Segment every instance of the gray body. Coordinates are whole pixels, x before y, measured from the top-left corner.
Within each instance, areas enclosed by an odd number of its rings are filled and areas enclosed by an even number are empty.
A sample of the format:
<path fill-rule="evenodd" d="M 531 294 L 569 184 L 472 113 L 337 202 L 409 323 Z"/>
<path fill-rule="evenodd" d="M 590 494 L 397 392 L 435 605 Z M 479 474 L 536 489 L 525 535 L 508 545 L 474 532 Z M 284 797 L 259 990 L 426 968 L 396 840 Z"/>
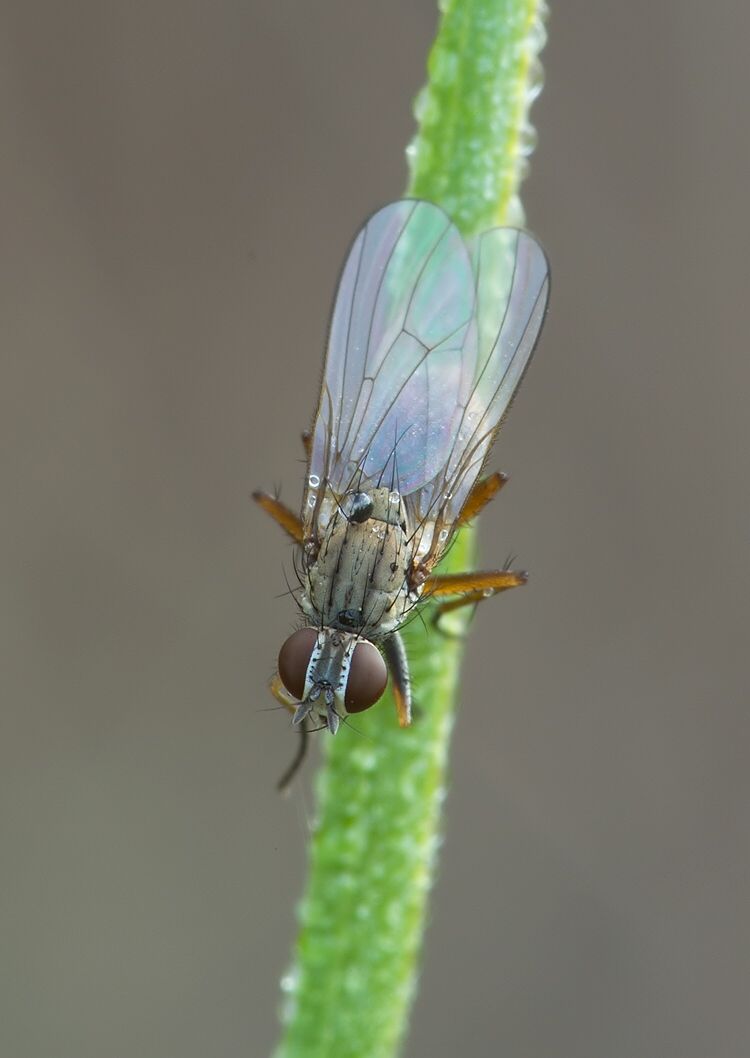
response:
<path fill-rule="evenodd" d="M 327 524 L 317 554 L 309 564 L 301 606 L 312 626 L 335 629 L 356 634 L 370 640 L 376 640 L 398 628 L 418 596 L 409 590 L 408 578 L 412 557 L 403 502 L 399 494 L 382 487 L 363 493 L 349 493 Z"/>
<path fill-rule="evenodd" d="M 295 723 L 300 724 L 313 712 L 335 734 L 341 716 L 346 713 L 345 696 L 351 660 L 358 641 L 364 639 L 381 644 L 392 674 L 407 695 L 409 683 L 405 655 L 397 631 L 421 593 L 421 587 L 410 589 L 409 580 L 412 558 L 412 550 L 404 505 L 400 494 L 383 486 L 345 495 L 324 527 L 319 547 L 306 558 L 305 582 L 300 604 L 311 627 L 318 629 L 318 637 L 307 668 L 304 695 L 295 715 Z"/>

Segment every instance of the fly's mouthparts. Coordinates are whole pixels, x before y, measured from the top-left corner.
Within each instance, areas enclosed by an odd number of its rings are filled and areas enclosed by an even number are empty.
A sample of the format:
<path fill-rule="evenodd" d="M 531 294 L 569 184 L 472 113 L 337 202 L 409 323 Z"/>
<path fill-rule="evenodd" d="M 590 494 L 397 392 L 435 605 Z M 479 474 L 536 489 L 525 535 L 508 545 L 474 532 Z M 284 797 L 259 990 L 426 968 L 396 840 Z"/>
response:
<path fill-rule="evenodd" d="M 335 708 L 335 695 L 332 687 L 324 682 L 314 684 L 306 699 L 296 706 L 292 720 L 292 726 L 299 728 L 308 720 L 315 711 L 319 699 L 323 696 L 325 704 L 325 713 L 318 709 L 318 719 L 335 735 L 340 725 L 340 717 Z"/>
<path fill-rule="evenodd" d="M 292 721 L 293 726 L 298 727 L 303 724 L 313 709 L 314 701 L 308 700 L 301 703 L 299 703 L 295 710 Z"/>
<path fill-rule="evenodd" d="M 335 710 L 333 702 L 329 702 L 327 706 L 327 715 L 326 717 L 328 729 L 332 735 L 336 734 L 340 724 L 340 720 L 339 716 Z"/>

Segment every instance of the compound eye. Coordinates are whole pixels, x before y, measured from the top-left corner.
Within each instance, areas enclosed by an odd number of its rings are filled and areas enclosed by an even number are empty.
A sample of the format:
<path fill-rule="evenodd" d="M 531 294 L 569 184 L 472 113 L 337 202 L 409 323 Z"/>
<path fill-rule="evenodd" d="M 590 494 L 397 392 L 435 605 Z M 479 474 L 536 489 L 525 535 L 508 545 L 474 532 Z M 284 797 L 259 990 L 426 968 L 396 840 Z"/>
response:
<path fill-rule="evenodd" d="M 353 654 L 346 687 L 345 702 L 348 713 L 362 712 L 376 703 L 383 694 L 387 683 L 387 670 L 385 662 L 377 648 L 369 641 L 361 641 L 356 646 Z"/>
<path fill-rule="evenodd" d="M 285 687 L 297 700 L 301 701 L 304 694 L 306 675 L 312 653 L 317 641 L 317 633 L 315 629 L 307 627 L 294 632 L 282 645 L 278 658 L 278 669 L 279 675 Z"/>

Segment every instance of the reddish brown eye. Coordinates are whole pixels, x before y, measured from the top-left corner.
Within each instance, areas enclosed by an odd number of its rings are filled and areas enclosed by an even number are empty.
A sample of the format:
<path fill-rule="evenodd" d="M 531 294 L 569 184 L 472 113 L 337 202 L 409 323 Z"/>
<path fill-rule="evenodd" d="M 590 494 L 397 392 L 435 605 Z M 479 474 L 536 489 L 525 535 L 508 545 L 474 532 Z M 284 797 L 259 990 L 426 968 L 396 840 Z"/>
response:
<path fill-rule="evenodd" d="M 286 689 L 298 700 L 302 700 L 304 693 L 306 675 L 312 652 L 317 640 L 317 633 L 315 629 L 307 627 L 298 630 L 285 641 L 281 648 L 278 659 L 278 669 L 279 675 Z"/>
<path fill-rule="evenodd" d="M 383 658 L 375 646 L 367 641 L 360 641 L 355 648 L 348 677 L 345 698 L 346 710 L 351 713 L 363 711 L 373 705 L 383 695 L 387 682 L 387 668 Z"/>

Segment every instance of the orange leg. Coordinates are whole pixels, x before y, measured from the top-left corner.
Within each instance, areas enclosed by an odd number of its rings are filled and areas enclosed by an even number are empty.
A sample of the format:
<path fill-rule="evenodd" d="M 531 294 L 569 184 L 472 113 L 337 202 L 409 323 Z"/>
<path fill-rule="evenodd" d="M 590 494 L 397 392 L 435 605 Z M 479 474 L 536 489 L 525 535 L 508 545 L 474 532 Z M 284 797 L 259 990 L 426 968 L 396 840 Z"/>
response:
<path fill-rule="evenodd" d="M 431 598 L 449 595 L 465 595 L 469 593 L 480 592 L 485 598 L 502 591 L 525 584 L 528 579 L 528 573 L 520 571 L 500 570 L 488 572 L 475 572 L 435 575 L 428 577 L 425 583 L 425 595 Z"/>
<path fill-rule="evenodd" d="M 487 598 L 485 591 L 475 590 L 455 599 L 441 603 L 435 607 L 432 617 L 432 623 L 439 633 L 448 639 L 465 639 L 465 632 L 451 631 L 441 623 L 444 616 L 450 613 L 467 606 L 471 606 L 475 609 L 478 604 Z"/>
<path fill-rule="evenodd" d="M 452 637 L 454 634 L 441 627 L 440 622 L 445 615 L 465 606 L 474 606 L 497 593 L 527 583 L 528 573 L 503 570 L 494 572 L 438 575 L 428 578 L 425 589 L 425 596 L 441 598 L 455 594 L 456 598 L 442 602 L 435 608 L 432 619 L 433 623 L 444 635 Z"/>
<path fill-rule="evenodd" d="M 252 495 L 254 500 L 269 514 L 294 541 L 301 544 L 303 540 L 303 527 L 299 516 L 277 499 L 262 491 L 255 491 Z"/>
<path fill-rule="evenodd" d="M 495 472 L 477 482 L 468 495 L 457 521 L 458 526 L 465 525 L 480 513 L 483 508 L 490 502 L 508 480 L 508 476 L 500 472 Z"/>
<path fill-rule="evenodd" d="M 276 672 L 269 682 L 268 686 L 270 692 L 275 699 L 290 712 L 294 713 L 299 703 L 287 690 L 278 674 Z"/>
<path fill-rule="evenodd" d="M 447 614 L 466 606 L 475 605 L 489 597 L 484 590 L 474 590 L 449 601 L 440 603 L 436 610 L 433 621 L 436 625 L 442 617 Z"/>
<path fill-rule="evenodd" d="M 301 519 L 290 509 L 274 497 L 257 489 L 252 495 L 253 499 L 268 513 L 295 542 L 303 543 L 303 529 Z M 304 431 L 301 435 L 302 442 L 306 457 L 309 461 L 312 445 L 312 432 Z"/>

